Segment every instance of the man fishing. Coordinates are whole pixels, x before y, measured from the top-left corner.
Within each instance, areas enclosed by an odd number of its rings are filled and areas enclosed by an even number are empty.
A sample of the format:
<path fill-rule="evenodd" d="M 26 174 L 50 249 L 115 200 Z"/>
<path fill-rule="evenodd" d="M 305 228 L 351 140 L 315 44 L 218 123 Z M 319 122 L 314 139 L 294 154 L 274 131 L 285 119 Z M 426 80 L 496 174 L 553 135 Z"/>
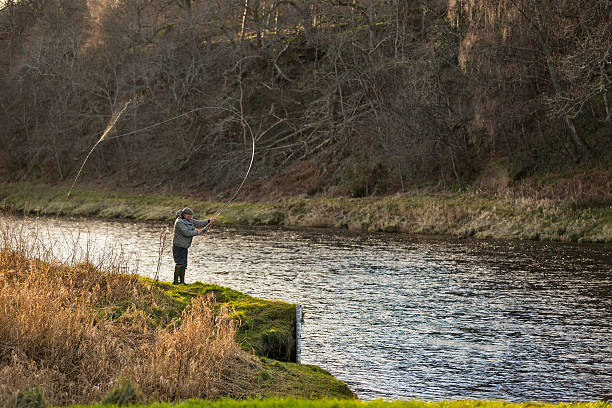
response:
<path fill-rule="evenodd" d="M 200 221 L 193 219 L 193 212 L 188 206 L 183 209 L 176 212 L 177 216 L 174 225 L 173 248 L 173 257 L 176 264 L 174 274 L 173 285 L 185 284 L 185 273 L 187 265 L 188 248 L 191 246 L 193 236 L 202 235 L 207 231 L 208 225 L 216 220 L 216 218 L 211 218 L 204 221 Z"/>

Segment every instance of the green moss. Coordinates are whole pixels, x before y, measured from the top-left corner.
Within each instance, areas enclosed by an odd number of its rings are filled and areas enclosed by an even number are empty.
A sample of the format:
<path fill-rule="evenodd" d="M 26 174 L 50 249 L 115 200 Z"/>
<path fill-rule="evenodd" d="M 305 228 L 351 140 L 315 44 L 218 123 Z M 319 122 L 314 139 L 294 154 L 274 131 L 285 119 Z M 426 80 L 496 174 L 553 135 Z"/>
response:
<path fill-rule="evenodd" d="M 213 294 L 218 304 L 226 304 L 240 323 L 237 335 L 237 340 L 245 350 L 260 356 L 261 370 L 253 377 L 257 384 L 257 395 L 261 397 L 290 396 L 301 398 L 353 398 L 354 396 L 345 383 L 334 378 L 330 373 L 315 366 L 297 364 L 288 362 L 295 359 L 295 306 L 284 302 L 259 299 L 226 287 L 198 282 L 185 285 L 174 285 L 141 276 L 141 283 L 158 290 L 154 308 L 147 307 L 150 323 L 158 325 L 180 324 L 180 316 L 195 297 Z M 122 301 L 100 308 L 101 318 L 120 319 L 128 318 L 132 307 L 130 302 Z"/>
<path fill-rule="evenodd" d="M 244 350 L 251 351 L 258 355 L 284 361 L 295 361 L 295 305 L 279 301 L 273 301 L 256 298 L 229 288 L 200 282 L 184 285 L 173 285 L 167 282 L 155 281 L 149 278 L 141 277 L 142 281 L 148 285 L 155 286 L 174 303 L 170 310 L 177 310 L 180 314 L 190 303 L 194 297 L 212 294 L 218 303 L 226 304 L 239 322 L 237 340 Z"/>
<path fill-rule="evenodd" d="M 300 364 L 281 362 L 265 358 L 261 358 L 264 369 L 260 371 L 256 377 L 261 394 L 259 396 L 264 398 L 279 397 L 286 395 L 290 395 L 300 398 L 347 398 L 351 399 L 355 397 L 353 393 L 344 382 L 336 379 L 327 371 L 316 366 Z"/>
<path fill-rule="evenodd" d="M 98 305 L 95 311 L 95 315 L 96 319 L 102 320 L 123 321 L 132 319 L 136 317 L 140 318 L 144 317 L 147 323 L 151 327 L 160 327 L 165 328 L 180 321 L 185 305 L 167 296 L 161 292 L 152 291 L 148 296 L 142 296 L 138 300 L 130 299 L 118 300 L 111 303 Z"/>
<path fill-rule="evenodd" d="M 111 303 L 98 305 L 96 309 L 96 318 L 100 320 L 111 320 L 115 321 L 133 318 L 139 311 L 144 312 L 145 319 L 151 327 L 164 327 L 180 323 L 183 312 L 195 297 L 213 295 L 217 303 L 226 305 L 239 324 L 236 340 L 245 351 L 252 352 L 259 356 L 267 357 L 282 361 L 295 361 L 295 322 L 296 306 L 285 302 L 259 299 L 226 287 L 199 282 L 183 285 L 174 285 L 168 282 L 158 281 L 145 277 L 139 277 L 140 281 L 152 290 L 148 296 L 140 296 L 137 304 L 131 299 L 118 300 Z"/>

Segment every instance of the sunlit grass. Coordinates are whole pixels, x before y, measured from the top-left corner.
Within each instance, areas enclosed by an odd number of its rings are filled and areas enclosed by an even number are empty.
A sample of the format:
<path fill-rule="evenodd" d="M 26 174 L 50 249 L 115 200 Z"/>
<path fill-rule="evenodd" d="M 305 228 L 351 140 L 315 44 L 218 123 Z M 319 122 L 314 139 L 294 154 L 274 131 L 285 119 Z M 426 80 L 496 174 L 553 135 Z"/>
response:
<path fill-rule="evenodd" d="M 552 241 L 612 243 L 612 205 L 604 200 L 595 202 L 574 201 L 566 203 L 557 200 L 516 197 L 491 196 L 472 192 L 454 194 L 427 194 L 399 195 L 374 199 L 344 198 L 288 198 L 273 202 L 233 202 L 219 218 L 220 223 L 239 225 L 273 225 L 299 227 L 323 227 L 365 231 L 397 232 L 428 235 L 444 235 L 460 237 L 520 239 Z M 172 220 L 176 210 L 189 204 L 202 219 L 215 214 L 224 204 L 168 195 L 144 195 L 75 189 L 69 200 L 64 199 L 65 193 L 63 188 L 16 183 L 0 185 L 0 202 L 2 207 L 18 212 L 148 220 Z"/>
<path fill-rule="evenodd" d="M 242 400 L 244 401 L 228 400 L 214 401 L 192 400 L 173 405 L 159 403 L 146 406 L 150 408 L 169 408 L 173 407 L 180 408 L 610 408 L 612 404 L 603 402 L 554 403 L 540 403 L 536 402 L 512 403 L 501 401 L 476 401 L 478 400 L 428 402 L 424 401 L 385 401 L 381 400 L 369 401 L 325 399 L 309 400 L 289 399 Z"/>

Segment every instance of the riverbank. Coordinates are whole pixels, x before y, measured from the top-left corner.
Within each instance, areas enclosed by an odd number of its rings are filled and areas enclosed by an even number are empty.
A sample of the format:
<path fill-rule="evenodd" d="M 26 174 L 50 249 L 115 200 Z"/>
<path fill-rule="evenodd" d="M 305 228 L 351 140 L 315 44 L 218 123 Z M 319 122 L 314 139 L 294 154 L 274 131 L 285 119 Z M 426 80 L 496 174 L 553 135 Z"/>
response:
<path fill-rule="evenodd" d="M 43 256 L 45 249 L 34 237 L 21 235 L 21 231 L 12 230 L 10 224 L 3 224 L 0 245 L 0 334 L 0 406 L 18 406 L 33 395 L 30 390 L 37 390 L 52 405 L 66 405 L 78 403 L 96 403 L 113 394 L 124 383 L 130 383 L 129 389 L 138 389 L 139 401 L 181 401 L 190 399 L 289 397 L 302 398 L 355 398 L 347 385 L 319 367 L 279 361 L 265 356 L 290 359 L 294 345 L 292 331 L 295 319 L 295 305 L 254 298 L 228 288 L 200 283 L 174 286 L 166 282 L 158 282 L 127 273 L 120 262 L 101 269 L 88 262 L 68 265 Z"/>
<path fill-rule="evenodd" d="M 238 401 L 232 400 L 214 401 L 192 400 L 176 404 L 171 404 L 158 403 L 150 405 L 134 405 L 152 408 L 608 408 L 612 407 L 612 402 L 583 402 L 561 403 L 530 402 L 522 403 L 511 403 L 503 401 L 482 401 L 474 400 L 430 402 L 424 401 L 386 401 L 382 400 L 368 401 L 346 400 L 333 400 L 329 399 L 319 400 L 273 399 L 266 400 L 252 400 Z M 108 407 L 108 405 L 87 406 L 91 407 Z"/>
<path fill-rule="evenodd" d="M 172 300 L 172 306 L 167 310 L 172 313 L 174 319 L 178 319 L 181 315 L 191 304 L 194 299 L 205 296 L 213 296 L 216 303 L 224 306 L 231 310 L 231 316 L 239 322 L 236 334 L 236 340 L 244 351 L 251 352 L 259 356 L 285 362 L 296 362 L 296 346 L 295 333 L 296 305 L 280 301 L 274 301 L 256 298 L 227 287 L 199 282 L 183 285 L 173 285 L 169 282 L 157 281 L 144 277 L 138 277 L 146 285 L 154 287 Z M 125 311 L 126 304 L 119 304 L 114 306 L 113 316 L 119 315 Z"/>
<path fill-rule="evenodd" d="M 399 195 L 374 199 L 340 198 L 289 198 L 270 202 L 233 202 L 219 217 L 220 223 L 236 225 L 273 225 L 289 227 L 321 227 L 362 231 L 378 231 L 430 235 L 445 235 L 458 237 L 604 243 L 612 243 L 612 202 L 588 202 L 564 204 L 556 200 L 514 199 L 472 193 Z M 176 210 L 189 205 L 203 218 L 214 215 L 225 204 L 169 195 L 146 195 L 108 191 L 81 189 L 74 190 L 69 199 L 65 199 L 67 189 L 63 187 L 20 183 L 0 184 L 0 206 L 6 210 L 44 215 L 58 215 L 168 221 L 173 219 Z"/>

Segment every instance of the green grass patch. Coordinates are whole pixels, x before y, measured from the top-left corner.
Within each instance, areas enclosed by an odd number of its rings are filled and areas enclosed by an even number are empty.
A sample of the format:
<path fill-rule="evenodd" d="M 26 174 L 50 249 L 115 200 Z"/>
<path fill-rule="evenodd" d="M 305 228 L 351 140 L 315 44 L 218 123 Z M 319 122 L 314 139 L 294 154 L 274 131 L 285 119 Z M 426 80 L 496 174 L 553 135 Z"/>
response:
<path fill-rule="evenodd" d="M 141 280 L 148 285 L 155 285 L 168 299 L 165 306 L 162 310 L 167 312 L 168 316 L 160 316 L 159 320 L 168 322 L 180 316 L 182 312 L 191 302 L 193 298 L 212 294 L 218 303 L 226 305 L 232 312 L 233 316 L 239 321 L 237 340 L 243 349 L 261 356 L 283 361 L 295 361 L 295 322 L 296 306 L 285 302 L 267 300 L 256 298 L 230 288 L 199 282 L 183 285 L 173 285 L 167 282 L 157 281 L 142 276 Z"/>
<path fill-rule="evenodd" d="M 522 403 L 511 403 L 503 401 L 483 401 L 473 400 L 432 402 L 422 401 L 385 401 L 381 400 L 369 401 L 326 399 L 307 400 L 290 398 L 268 399 L 259 400 L 255 399 L 241 400 L 222 400 L 218 401 L 190 400 L 177 404 L 157 403 L 146 405 L 137 405 L 133 407 L 166 408 L 608 408 L 612 407 L 612 403 L 600 402 L 554 403 L 526 402 Z M 109 406 L 97 405 L 89 407 L 105 407 Z"/>
<path fill-rule="evenodd" d="M 345 383 L 336 379 L 327 371 L 317 366 L 282 362 L 261 358 L 263 364 L 263 368 L 255 377 L 260 394 L 259 398 L 279 398 L 290 395 L 299 398 L 306 399 L 331 398 L 354 399 L 355 396 Z"/>

